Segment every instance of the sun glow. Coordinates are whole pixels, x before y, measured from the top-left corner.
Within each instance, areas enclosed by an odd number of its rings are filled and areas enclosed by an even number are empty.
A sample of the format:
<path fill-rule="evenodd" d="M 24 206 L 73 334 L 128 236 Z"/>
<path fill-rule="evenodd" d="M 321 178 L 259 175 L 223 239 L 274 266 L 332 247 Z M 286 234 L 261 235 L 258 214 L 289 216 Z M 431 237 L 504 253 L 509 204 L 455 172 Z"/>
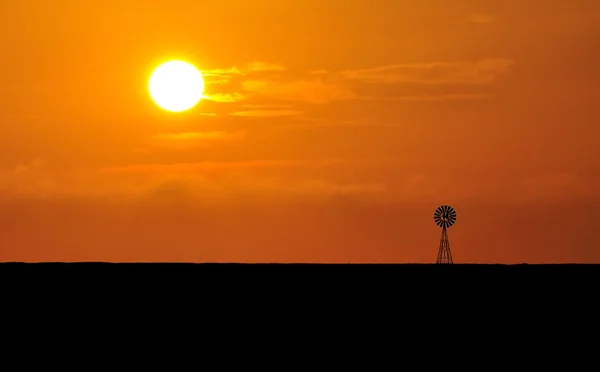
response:
<path fill-rule="evenodd" d="M 188 110 L 195 106 L 200 100 L 204 92 L 204 80 L 201 73 L 192 65 L 186 62 L 174 60 L 162 64 L 155 69 L 151 75 L 149 80 L 148 87 L 150 95 L 154 102 L 160 107 L 168 111 L 177 112 Z"/>

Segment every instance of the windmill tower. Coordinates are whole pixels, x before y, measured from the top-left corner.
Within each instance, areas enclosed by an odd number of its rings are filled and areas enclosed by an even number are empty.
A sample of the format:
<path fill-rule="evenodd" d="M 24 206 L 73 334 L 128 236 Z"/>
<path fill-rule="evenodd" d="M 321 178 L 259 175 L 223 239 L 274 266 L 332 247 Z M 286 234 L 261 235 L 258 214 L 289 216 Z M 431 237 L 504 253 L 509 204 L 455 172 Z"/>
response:
<path fill-rule="evenodd" d="M 438 226 L 442 227 L 442 231 L 437 259 L 436 264 L 452 264 L 453 262 L 449 241 L 448 239 L 447 228 L 451 227 L 456 221 L 456 212 L 452 207 L 445 205 L 438 207 L 434 213 L 434 221 Z"/>

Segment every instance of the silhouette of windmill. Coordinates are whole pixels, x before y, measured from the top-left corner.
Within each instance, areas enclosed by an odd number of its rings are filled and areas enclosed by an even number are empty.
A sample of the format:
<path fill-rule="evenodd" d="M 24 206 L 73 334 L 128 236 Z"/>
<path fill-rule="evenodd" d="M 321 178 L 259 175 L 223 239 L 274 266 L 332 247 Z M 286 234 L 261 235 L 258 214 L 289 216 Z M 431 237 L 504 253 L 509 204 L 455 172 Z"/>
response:
<path fill-rule="evenodd" d="M 436 264 L 452 264 L 453 262 L 449 241 L 448 239 L 447 228 L 451 227 L 456 221 L 456 211 L 452 207 L 445 205 L 438 207 L 434 213 L 434 221 L 438 226 L 442 227 L 442 231 L 439 249 Z"/>

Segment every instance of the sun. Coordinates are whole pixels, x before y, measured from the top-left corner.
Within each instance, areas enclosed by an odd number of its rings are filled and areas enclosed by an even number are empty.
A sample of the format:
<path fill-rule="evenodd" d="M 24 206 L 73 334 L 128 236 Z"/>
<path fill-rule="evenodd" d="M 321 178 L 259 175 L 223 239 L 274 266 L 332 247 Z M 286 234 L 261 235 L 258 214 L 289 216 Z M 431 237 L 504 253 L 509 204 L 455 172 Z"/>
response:
<path fill-rule="evenodd" d="M 180 112 L 191 109 L 200 101 L 204 92 L 204 80 L 202 75 L 199 70 L 192 65 L 186 62 L 177 60 L 171 60 L 160 65 L 153 71 L 149 79 L 148 86 L 150 96 L 157 105 L 165 110 L 172 112 Z"/>

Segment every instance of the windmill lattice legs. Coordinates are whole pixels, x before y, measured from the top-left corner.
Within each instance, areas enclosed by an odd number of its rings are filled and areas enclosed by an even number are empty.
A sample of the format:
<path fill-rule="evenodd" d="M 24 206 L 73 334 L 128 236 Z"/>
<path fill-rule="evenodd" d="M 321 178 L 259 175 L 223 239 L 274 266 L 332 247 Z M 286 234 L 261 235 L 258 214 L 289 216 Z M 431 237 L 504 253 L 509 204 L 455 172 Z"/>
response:
<path fill-rule="evenodd" d="M 442 232 L 438 254 L 436 264 L 451 264 L 453 263 L 448 236 L 447 232 L 446 227 L 443 227 Z"/>

